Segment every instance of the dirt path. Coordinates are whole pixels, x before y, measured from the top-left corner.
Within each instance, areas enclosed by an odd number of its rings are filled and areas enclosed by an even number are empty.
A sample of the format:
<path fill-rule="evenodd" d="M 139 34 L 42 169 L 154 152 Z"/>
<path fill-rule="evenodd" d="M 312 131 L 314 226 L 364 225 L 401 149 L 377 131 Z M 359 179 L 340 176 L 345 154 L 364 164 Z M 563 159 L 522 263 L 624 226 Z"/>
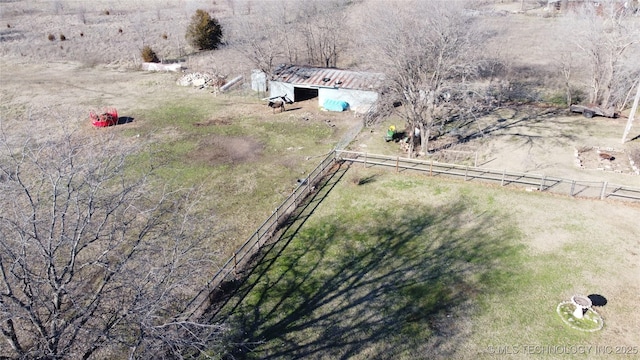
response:
<path fill-rule="evenodd" d="M 482 167 L 534 173 L 563 178 L 596 181 L 604 181 L 633 186 L 640 186 L 640 177 L 634 174 L 629 162 L 629 155 L 639 144 L 631 143 L 621 144 L 621 138 L 627 118 L 610 119 L 599 117 L 587 119 L 577 114 L 568 114 L 563 111 L 557 114 L 548 115 L 542 109 L 538 115 L 535 109 L 525 110 L 521 115 L 519 110 L 504 109 L 501 125 L 484 139 L 479 140 L 478 149 L 483 155 Z M 613 161 L 609 162 L 599 158 L 596 148 L 613 150 L 619 156 Z M 579 154 L 583 150 L 589 148 L 595 151 Z M 497 120 L 489 118 L 481 120 L 486 123 Z M 582 155 L 582 163 L 578 163 L 578 155 Z"/>

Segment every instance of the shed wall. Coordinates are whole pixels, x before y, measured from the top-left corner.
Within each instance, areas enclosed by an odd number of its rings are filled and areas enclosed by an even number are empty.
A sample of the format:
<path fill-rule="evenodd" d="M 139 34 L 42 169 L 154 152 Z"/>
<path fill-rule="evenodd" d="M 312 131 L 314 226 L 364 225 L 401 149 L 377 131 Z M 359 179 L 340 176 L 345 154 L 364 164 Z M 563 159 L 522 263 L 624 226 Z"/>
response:
<path fill-rule="evenodd" d="M 318 105 L 321 106 L 326 99 L 340 100 L 348 103 L 351 110 L 360 113 L 367 112 L 370 108 L 378 99 L 378 93 L 374 91 L 370 91 L 336 88 L 328 88 L 318 87 Z M 285 95 L 291 100 L 296 101 L 294 91 L 295 84 L 276 81 L 270 81 L 269 86 L 269 96 L 273 97 Z M 316 88 L 314 87 L 309 87 L 301 86 L 304 88 Z"/>
<path fill-rule="evenodd" d="M 294 85 L 286 83 L 274 81 L 269 81 L 269 91 L 270 97 L 273 97 L 286 95 L 290 99 L 294 101 L 296 100 L 294 96 Z"/>
<path fill-rule="evenodd" d="M 265 93 L 267 88 L 266 74 L 263 72 L 259 70 L 253 70 L 251 76 L 251 87 L 253 91 Z"/>
<path fill-rule="evenodd" d="M 348 103 L 350 110 L 360 113 L 364 113 L 368 111 L 372 105 L 378 100 L 378 93 L 371 91 L 355 90 L 349 89 L 319 88 L 319 105 L 322 106 L 326 99 L 340 100 Z"/>

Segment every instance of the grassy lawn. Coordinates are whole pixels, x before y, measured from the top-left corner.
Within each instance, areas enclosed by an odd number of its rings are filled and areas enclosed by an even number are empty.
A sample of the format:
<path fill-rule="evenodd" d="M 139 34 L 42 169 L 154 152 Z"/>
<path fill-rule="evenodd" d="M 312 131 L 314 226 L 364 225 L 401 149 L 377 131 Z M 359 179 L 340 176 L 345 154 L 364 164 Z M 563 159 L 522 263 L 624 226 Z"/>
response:
<path fill-rule="evenodd" d="M 398 359 L 505 358 L 557 358 L 558 354 L 532 353 L 541 347 L 590 345 L 615 347 L 640 345 L 640 316 L 634 312 L 640 291 L 638 260 L 640 207 L 616 202 L 577 200 L 545 194 L 524 192 L 379 170 L 343 167 L 316 196 L 253 270 L 217 316 L 235 326 L 230 352 L 237 358 L 391 358 Z M 166 80 L 151 93 L 133 83 L 128 91 L 140 94 L 125 111 L 135 121 L 108 129 L 94 129 L 88 124 L 80 129 L 89 133 L 113 135 L 125 143 L 140 143 L 142 150 L 131 155 L 132 168 L 154 165 L 159 182 L 173 187 L 198 188 L 200 212 L 210 214 L 214 221 L 198 224 L 211 232 L 209 247 L 220 256 L 211 262 L 223 263 L 294 188 L 299 180 L 360 121 L 351 115 L 317 112 L 315 106 L 274 114 L 256 97 L 228 95 L 214 96 L 205 91 L 175 87 L 172 81 Z M 573 141 L 578 128 L 592 135 L 611 137 L 618 134 L 603 121 L 586 123 L 559 119 L 521 121 L 512 113 L 499 114 L 514 123 L 492 138 L 511 144 L 515 155 L 526 145 L 532 149 L 522 160 L 546 151 L 547 142 Z M 576 294 L 602 294 L 609 303 L 596 309 L 605 321 L 603 330 L 593 333 L 578 332 L 565 325 L 556 313 L 556 306 Z M 402 155 L 397 144 L 382 139 L 388 125 L 403 125 L 394 118 L 377 128 L 362 132 L 352 145 L 354 150 Z M 568 164 L 573 170 L 572 147 L 565 143 Z M 33 123 L 18 120 L 12 126 L 28 129 Z M 563 160 L 564 153 L 552 153 L 553 161 Z M 546 164 L 547 157 L 534 158 L 535 163 Z M 509 169 L 519 158 L 505 160 Z M 592 351 L 585 358 L 604 358 Z"/>
<path fill-rule="evenodd" d="M 242 358 L 380 358 L 409 359 L 494 358 L 500 353 L 510 358 L 556 358 L 558 354 L 534 353 L 543 349 L 584 345 L 638 345 L 640 338 L 631 331 L 640 319 L 632 310 L 638 290 L 637 266 L 633 267 L 633 255 L 608 251 L 612 247 L 626 249 L 634 244 L 640 211 L 638 207 L 619 208 L 619 204 L 575 200 L 439 180 L 411 174 L 396 174 L 373 169 L 343 167 L 311 200 L 307 207 L 276 244 L 266 250 L 263 257 L 217 316 L 239 326 L 234 342 L 247 344 L 230 350 L 234 356 Z M 588 294 L 597 293 L 609 298 L 609 304 L 597 309 L 603 316 L 606 328 L 596 333 L 585 333 L 568 328 L 556 313 L 556 306 L 576 293 Z M 592 221 L 606 213 L 622 215 L 607 224 L 597 224 Z"/>
<path fill-rule="evenodd" d="M 215 220 L 209 225 L 212 240 L 221 255 L 220 260 L 224 261 L 250 234 L 297 186 L 296 180 L 305 177 L 317 164 L 318 156 L 327 153 L 353 126 L 353 118 L 345 114 L 327 114 L 322 116 L 332 119 L 333 126 L 328 126 L 323 119 L 301 120 L 304 115 L 300 110 L 273 114 L 260 100 L 241 96 L 227 95 L 214 97 L 210 93 L 174 88 L 173 100 L 164 101 L 155 108 L 132 110 L 135 122 L 110 129 L 121 139 L 139 139 L 142 150 L 132 155 L 132 168 L 154 166 L 159 183 L 175 188 L 198 188 L 200 211 L 214 215 Z"/>

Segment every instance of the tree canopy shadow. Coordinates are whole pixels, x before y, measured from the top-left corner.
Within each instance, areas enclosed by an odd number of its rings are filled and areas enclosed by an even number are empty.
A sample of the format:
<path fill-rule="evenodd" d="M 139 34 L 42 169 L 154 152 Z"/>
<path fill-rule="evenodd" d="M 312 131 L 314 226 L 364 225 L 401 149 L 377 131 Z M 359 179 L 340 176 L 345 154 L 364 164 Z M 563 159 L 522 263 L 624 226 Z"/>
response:
<path fill-rule="evenodd" d="M 477 120 L 473 119 L 461 125 L 460 128 L 467 128 L 463 135 L 458 136 L 456 143 L 445 144 L 433 150 L 434 151 L 443 150 L 453 145 L 467 143 L 474 140 L 489 136 L 509 136 L 523 139 L 527 145 L 532 146 L 535 141 L 541 139 L 554 139 L 558 141 L 570 140 L 574 140 L 578 137 L 571 132 L 561 128 L 567 122 L 558 118 L 566 113 L 566 109 L 556 108 L 545 108 L 541 109 L 534 106 L 522 106 L 509 107 L 516 110 L 513 115 L 507 118 L 501 117 L 482 126 L 478 125 L 475 129 L 471 128 L 474 124 L 478 124 Z M 545 136 L 534 134 L 536 133 L 545 132 Z M 493 112 L 490 111 L 483 114 L 488 115 Z M 548 134 L 548 130 L 553 130 L 552 134 Z M 526 127 L 526 131 L 523 131 L 522 127 Z"/>
<path fill-rule="evenodd" d="M 456 354 L 456 342 L 471 331 L 468 321 L 469 312 L 478 310 L 475 306 L 478 294 L 494 291 L 499 280 L 510 274 L 514 266 L 509 263 L 520 248 L 511 244 L 515 235 L 498 214 L 485 213 L 478 215 L 471 214 L 463 199 L 440 207 L 406 206 L 399 215 L 396 208 L 375 210 L 343 209 L 344 213 L 363 212 L 362 223 L 342 222 L 342 213 L 317 219 L 296 230 L 293 238 L 269 261 L 260 262 L 236 292 L 242 297 L 219 312 L 219 318 L 228 322 L 235 330 L 230 343 L 239 344 L 229 349 L 229 358 L 329 358 L 333 359 L 358 357 L 365 358 L 450 358 Z"/>
<path fill-rule="evenodd" d="M 247 264 L 239 271 L 239 278 L 222 282 L 215 291 L 208 295 L 210 303 L 203 316 L 213 322 L 219 321 L 219 312 L 224 309 L 228 313 L 233 313 L 259 280 L 270 269 L 272 264 L 276 261 L 294 238 L 300 229 L 345 174 L 350 165 L 345 162 L 339 162 L 332 167 L 315 186 L 316 190 L 311 192 L 305 199 L 300 199 L 301 203 L 290 216 L 285 219 L 279 226 L 278 236 L 264 244 L 251 258 Z M 298 180 L 299 184 L 306 185 L 308 179 Z M 253 280 L 247 284 L 248 279 Z"/>

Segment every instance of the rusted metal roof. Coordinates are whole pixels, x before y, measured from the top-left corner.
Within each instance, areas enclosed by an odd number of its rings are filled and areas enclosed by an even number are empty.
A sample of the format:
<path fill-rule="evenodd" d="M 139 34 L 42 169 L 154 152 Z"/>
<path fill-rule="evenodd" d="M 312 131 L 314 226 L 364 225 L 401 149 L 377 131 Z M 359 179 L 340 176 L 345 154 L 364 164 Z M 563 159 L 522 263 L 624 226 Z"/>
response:
<path fill-rule="evenodd" d="M 351 71 L 332 68 L 323 68 L 293 65 L 283 65 L 276 69 L 271 81 L 276 81 L 314 88 L 319 87 L 334 88 L 338 88 L 375 91 L 381 86 L 384 80 L 384 74 L 378 73 Z"/>

